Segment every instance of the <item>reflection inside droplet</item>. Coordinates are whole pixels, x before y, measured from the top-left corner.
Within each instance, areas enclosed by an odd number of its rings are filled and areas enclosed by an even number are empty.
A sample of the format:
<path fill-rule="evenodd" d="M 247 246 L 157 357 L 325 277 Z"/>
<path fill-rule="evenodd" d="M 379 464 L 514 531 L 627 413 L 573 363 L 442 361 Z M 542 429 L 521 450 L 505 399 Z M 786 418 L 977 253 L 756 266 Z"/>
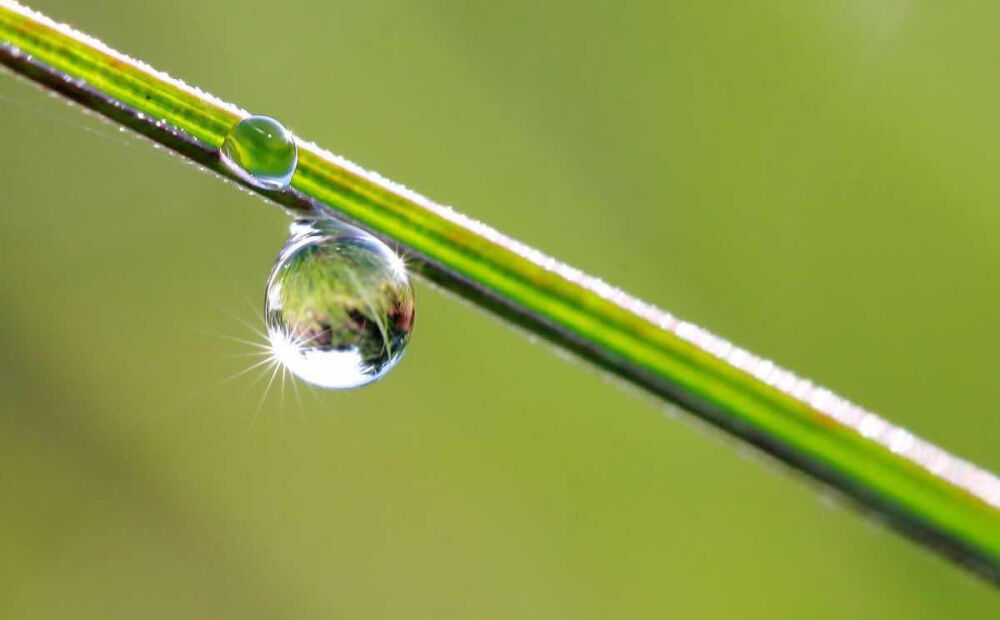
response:
<path fill-rule="evenodd" d="M 323 388 L 338 389 L 358 387 L 379 379 L 399 361 L 407 344 L 414 323 L 414 296 L 403 261 L 389 247 L 364 231 L 331 219 L 296 221 L 268 280 L 265 298 L 265 320 L 269 341 L 275 357 L 299 378 Z"/>

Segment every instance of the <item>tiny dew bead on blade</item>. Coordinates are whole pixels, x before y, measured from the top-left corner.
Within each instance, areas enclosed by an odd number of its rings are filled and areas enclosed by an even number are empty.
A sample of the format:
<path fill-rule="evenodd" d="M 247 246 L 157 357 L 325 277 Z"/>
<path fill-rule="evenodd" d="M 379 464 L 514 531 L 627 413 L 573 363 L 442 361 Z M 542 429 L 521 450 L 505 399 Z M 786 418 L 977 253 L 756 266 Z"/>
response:
<path fill-rule="evenodd" d="M 227 167 L 243 180 L 261 189 L 280 190 L 289 186 L 297 164 L 297 148 L 292 135 L 281 123 L 272 118 L 264 116 L 249 116 L 236 123 L 226 136 L 220 150 L 220 158 Z"/>
<path fill-rule="evenodd" d="M 292 224 L 290 237 L 279 255 L 268 280 L 265 297 L 265 320 L 268 338 L 274 357 L 300 379 L 326 389 L 344 389 L 358 387 L 380 379 L 401 359 L 414 325 L 414 294 L 402 259 L 384 243 L 362 230 L 332 219 L 298 220 Z"/>

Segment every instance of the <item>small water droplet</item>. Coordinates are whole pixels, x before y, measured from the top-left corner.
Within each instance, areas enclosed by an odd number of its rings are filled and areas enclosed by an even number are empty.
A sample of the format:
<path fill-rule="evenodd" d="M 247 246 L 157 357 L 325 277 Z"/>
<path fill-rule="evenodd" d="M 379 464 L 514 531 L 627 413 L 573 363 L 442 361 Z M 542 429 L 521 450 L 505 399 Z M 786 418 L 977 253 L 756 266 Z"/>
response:
<path fill-rule="evenodd" d="M 297 221 L 269 276 L 265 297 L 265 320 L 269 341 L 275 357 L 299 378 L 323 388 L 340 389 L 359 387 L 382 377 L 400 360 L 408 341 L 414 324 L 414 296 L 403 261 L 393 250 L 366 232 L 331 219 Z"/>
<path fill-rule="evenodd" d="M 251 116 L 241 120 L 229 131 L 220 149 L 220 156 L 224 164 L 245 181 L 264 189 L 283 189 L 289 185 L 297 164 L 297 149 L 292 135 L 282 124 L 271 118 L 263 116 Z"/>

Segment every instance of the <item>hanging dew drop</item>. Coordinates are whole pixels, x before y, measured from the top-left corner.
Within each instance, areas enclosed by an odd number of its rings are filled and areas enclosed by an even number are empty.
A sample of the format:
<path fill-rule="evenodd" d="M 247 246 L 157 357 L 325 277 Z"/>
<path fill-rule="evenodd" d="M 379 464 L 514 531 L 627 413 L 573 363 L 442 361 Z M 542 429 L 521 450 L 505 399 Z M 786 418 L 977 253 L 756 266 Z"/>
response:
<path fill-rule="evenodd" d="M 220 149 L 220 156 L 223 163 L 243 180 L 259 188 L 276 190 L 288 187 L 297 164 L 297 148 L 290 132 L 280 122 L 265 116 L 250 116 L 241 120 L 229 131 Z"/>
<path fill-rule="evenodd" d="M 275 358 L 302 380 L 323 388 L 340 389 L 359 387 L 381 378 L 400 360 L 408 341 L 414 324 L 414 296 L 405 267 L 400 257 L 382 242 L 365 232 L 334 220 L 300 220 L 292 224 L 291 235 L 271 271 L 265 295 L 265 319 L 268 338 Z"/>

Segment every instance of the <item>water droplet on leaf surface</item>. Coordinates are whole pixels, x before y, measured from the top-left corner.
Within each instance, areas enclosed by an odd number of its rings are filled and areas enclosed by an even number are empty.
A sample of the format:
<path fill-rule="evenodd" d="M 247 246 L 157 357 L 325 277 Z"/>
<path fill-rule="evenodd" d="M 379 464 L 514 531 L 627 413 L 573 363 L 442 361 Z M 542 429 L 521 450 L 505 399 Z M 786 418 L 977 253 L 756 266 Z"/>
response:
<path fill-rule="evenodd" d="M 379 379 L 400 360 L 408 341 L 414 324 L 414 294 L 402 259 L 382 242 L 365 232 L 335 220 L 322 219 L 293 222 L 290 236 L 270 274 L 265 295 L 265 319 L 269 342 L 275 357 L 295 375 L 305 381 L 324 388 L 339 389 L 358 387 Z"/>
<path fill-rule="evenodd" d="M 297 148 L 290 132 L 280 122 L 265 116 L 250 116 L 241 120 L 229 131 L 220 149 L 220 155 L 224 164 L 244 180 L 260 188 L 274 190 L 288 187 L 297 164 Z"/>

